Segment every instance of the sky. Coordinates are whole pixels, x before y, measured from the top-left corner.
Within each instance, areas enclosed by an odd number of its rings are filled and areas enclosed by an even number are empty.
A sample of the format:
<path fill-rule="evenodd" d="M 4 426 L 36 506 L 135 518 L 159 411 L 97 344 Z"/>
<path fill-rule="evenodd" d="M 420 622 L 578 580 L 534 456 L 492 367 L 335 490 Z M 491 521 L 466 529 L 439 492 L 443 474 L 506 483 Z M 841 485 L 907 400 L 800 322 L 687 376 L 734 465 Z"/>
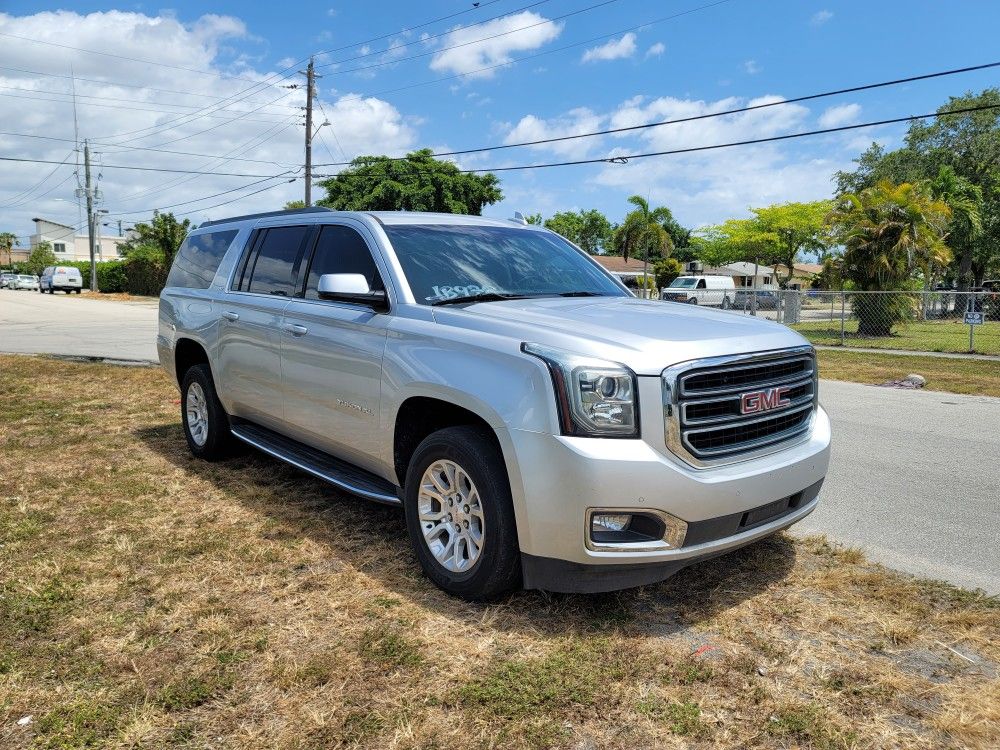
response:
<path fill-rule="evenodd" d="M 0 2 L 0 156 L 54 163 L 0 161 L 0 231 L 14 231 L 26 243 L 36 215 L 84 227 L 78 199 L 76 137 L 90 139 L 106 233 L 150 218 L 153 209 L 167 210 L 194 222 L 278 208 L 302 196 L 304 65 L 314 55 L 318 73 L 317 124 L 329 120 L 313 141 L 317 175 L 335 174 L 341 163 L 363 154 L 401 155 L 423 146 L 441 152 L 501 145 L 698 115 L 1000 59 L 1000 3 L 954 0 L 945 5 L 931 1 L 737 0 L 484 0 L 473 2 L 341 2 L 285 4 L 177 0 L 168 9 L 142 3 L 116 7 L 69 0 L 57 8 L 18 0 Z M 500 173 L 504 199 L 483 211 L 495 217 L 596 208 L 620 222 L 634 193 L 671 209 L 682 225 L 698 227 L 749 214 L 749 207 L 830 197 L 832 176 L 875 140 L 890 149 L 901 145 L 906 125 L 889 125 L 779 142 L 644 159 Z M 1000 85 L 1000 68 L 646 130 L 451 157 L 463 168 L 476 169 L 600 158 L 718 144 L 933 112 L 952 95 Z M 212 174 L 145 171 L 150 168 Z"/>

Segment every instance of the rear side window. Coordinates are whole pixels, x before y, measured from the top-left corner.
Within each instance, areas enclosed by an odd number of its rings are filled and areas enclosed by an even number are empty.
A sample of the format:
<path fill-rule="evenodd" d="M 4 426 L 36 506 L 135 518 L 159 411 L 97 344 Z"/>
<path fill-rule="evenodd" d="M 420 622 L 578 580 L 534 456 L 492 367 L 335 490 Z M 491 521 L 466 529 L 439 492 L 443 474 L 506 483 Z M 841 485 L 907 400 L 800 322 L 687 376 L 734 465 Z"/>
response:
<path fill-rule="evenodd" d="M 254 293 L 284 296 L 294 295 L 296 277 L 304 246 L 311 234 L 311 226 L 294 226 L 269 228 L 262 231 L 248 257 L 238 289 Z"/>
<path fill-rule="evenodd" d="M 365 276 L 371 289 L 377 291 L 384 290 L 384 286 L 371 252 L 361 235 L 353 229 L 345 226 L 331 225 L 322 228 L 309 269 L 305 293 L 306 299 L 318 299 L 317 287 L 320 276 L 326 274 L 343 273 L 360 274 Z"/>
<path fill-rule="evenodd" d="M 197 289 L 207 289 L 211 284 L 223 257 L 238 232 L 237 230 L 227 230 L 186 237 L 177 253 L 166 282 L 166 287 L 179 287 Z"/>

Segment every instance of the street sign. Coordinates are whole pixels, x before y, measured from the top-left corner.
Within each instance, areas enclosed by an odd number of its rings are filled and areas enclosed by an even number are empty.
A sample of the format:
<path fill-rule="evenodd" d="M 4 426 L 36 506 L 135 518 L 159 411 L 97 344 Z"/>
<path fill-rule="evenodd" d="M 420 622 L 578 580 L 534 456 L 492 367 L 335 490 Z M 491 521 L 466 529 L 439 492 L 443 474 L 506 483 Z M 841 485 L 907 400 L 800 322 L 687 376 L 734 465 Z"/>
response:
<path fill-rule="evenodd" d="M 983 312 L 977 312 L 967 311 L 965 313 L 964 320 L 965 324 L 972 326 L 977 325 L 982 325 L 985 321 L 985 316 Z"/>

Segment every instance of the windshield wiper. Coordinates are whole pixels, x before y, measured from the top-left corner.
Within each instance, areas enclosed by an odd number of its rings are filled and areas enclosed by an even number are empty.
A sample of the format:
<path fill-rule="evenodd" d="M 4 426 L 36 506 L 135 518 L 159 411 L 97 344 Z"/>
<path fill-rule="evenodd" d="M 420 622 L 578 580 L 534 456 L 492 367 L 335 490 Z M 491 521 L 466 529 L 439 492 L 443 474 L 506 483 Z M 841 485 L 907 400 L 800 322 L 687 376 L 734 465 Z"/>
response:
<path fill-rule="evenodd" d="M 432 306 L 437 306 L 470 303 L 499 301 L 523 299 L 528 298 L 533 295 L 500 293 L 494 292 L 489 292 L 480 294 L 460 296 L 451 298 L 437 300 L 431 303 Z"/>
<path fill-rule="evenodd" d="M 599 292 L 589 291 L 570 291 L 568 292 L 559 293 L 559 297 L 583 297 L 606 296 Z"/>

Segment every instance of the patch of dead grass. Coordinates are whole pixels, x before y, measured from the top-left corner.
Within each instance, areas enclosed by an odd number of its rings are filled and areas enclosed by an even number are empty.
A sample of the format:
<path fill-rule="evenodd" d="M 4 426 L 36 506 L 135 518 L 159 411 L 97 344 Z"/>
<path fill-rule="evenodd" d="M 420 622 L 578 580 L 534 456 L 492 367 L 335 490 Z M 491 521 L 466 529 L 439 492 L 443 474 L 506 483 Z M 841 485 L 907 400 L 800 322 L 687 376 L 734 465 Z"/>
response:
<path fill-rule="evenodd" d="M 0 747 L 455 748 L 634 747 L 985 748 L 1000 746 L 1000 606 L 994 598 L 896 574 L 824 539 L 779 537 L 686 570 L 658 586 L 599 596 L 549 596 L 528 591 L 487 607 L 447 598 L 420 576 L 398 511 L 352 499 L 258 454 L 210 465 L 190 458 L 180 432 L 175 391 L 160 371 L 0 356 L 7 405 L 0 420 Z M 30 714 L 35 722 L 19 728 L 15 721 Z"/>

